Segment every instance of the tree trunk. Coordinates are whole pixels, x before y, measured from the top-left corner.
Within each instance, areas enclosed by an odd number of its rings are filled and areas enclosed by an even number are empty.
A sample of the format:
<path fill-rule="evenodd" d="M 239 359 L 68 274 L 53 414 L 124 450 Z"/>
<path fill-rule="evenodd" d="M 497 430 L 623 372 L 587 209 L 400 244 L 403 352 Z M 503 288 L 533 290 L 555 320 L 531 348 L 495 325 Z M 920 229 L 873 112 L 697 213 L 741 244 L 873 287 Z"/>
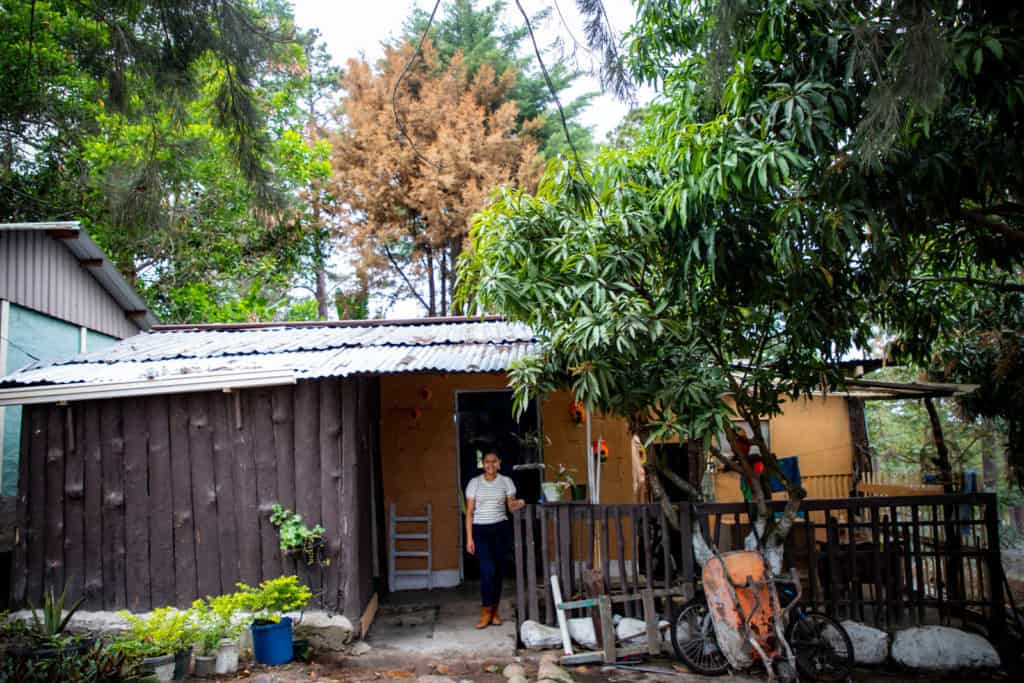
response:
<path fill-rule="evenodd" d="M 992 492 L 996 490 L 998 479 L 998 460 L 996 456 L 996 447 L 997 449 L 995 422 L 991 419 L 984 419 L 984 435 L 982 443 L 982 490 L 988 492 Z"/>
<path fill-rule="evenodd" d="M 432 248 L 428 247 L 426 249 L 428 288 L 428 315 L 432 317 L 436 316 L 436 290 L 435 273 L 434 258 Z"/>
<path fill-rule="evenodd" d="M 852 445 L 851 496 L 855 495 L 862 475 L 871 472 L 872 468 L 865 414 L 865 405 L 863 399 L 847 398 L 848 418 Z"/>
<path fill-rule="evenodd" d="M 954 493 L 953 483 L 952 468 L 949 457 L 949 452 L 945 442 L 940 418 L 934 405 L 933 401 L 930 397 L 923 400 L 929 416 L 932 430 L 932 436 L 936 452 L 935 462 L 940 471 L 945 493 Z"/>
<path fill-rule="evenodd" d="M 447 316 L 448 314 L 447 296 L 448 292 L 448 276 L 446 264 L 446 250 L 442 248 L 439 255 L 440 275 L 440 315 Z"/>

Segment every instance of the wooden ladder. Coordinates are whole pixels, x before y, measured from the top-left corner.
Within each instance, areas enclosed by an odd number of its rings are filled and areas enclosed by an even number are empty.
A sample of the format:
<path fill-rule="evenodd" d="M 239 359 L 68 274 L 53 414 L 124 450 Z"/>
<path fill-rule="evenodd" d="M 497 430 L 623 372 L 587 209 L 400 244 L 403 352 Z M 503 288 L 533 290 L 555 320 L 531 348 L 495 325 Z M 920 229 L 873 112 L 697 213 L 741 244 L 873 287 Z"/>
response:
<path fill-rule="evenodd" d="M 426 580 L 426 589 L 433 590 L 432 565 L 432 506 L 428 503 L 425 507 L 425 515 L 398 517 L 396 503 L 390 503 L 389 584 L 390 590 L 396 590 L 399 577 L 408 576 L 423 576 Z M 413 558 L 425 559 L 426 567 L 417 569 L 397 569 L 397 560 L 402 557 Z M 415 550 L 398 550 L 398 541 L 414 541 L 425 544 L 425 549 Z M 402 524 L 425 525 L 425 532 L 417 533 L 399 533 L 398 528 Z"/>

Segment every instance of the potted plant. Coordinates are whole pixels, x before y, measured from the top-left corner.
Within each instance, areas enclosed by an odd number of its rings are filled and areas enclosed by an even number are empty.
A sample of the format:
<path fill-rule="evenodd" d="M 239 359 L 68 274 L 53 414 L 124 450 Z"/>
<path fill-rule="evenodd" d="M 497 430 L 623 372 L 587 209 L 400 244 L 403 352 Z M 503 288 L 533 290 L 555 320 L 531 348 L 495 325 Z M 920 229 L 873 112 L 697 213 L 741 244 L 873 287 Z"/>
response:
<path fill-rule="evenodd" d="M 323 557 L 323 549 L 325 545 L 325 528 L 317 524 L 311 529 L 304 524 L 302 516 L 277 504 L 273 504 L 270 521 L 279 530 L 280 547 L 283 552 L 294 555 L 302 554 L 307 565 L 311 565 L 318 561 L 322 566 L 329 566 L 331 559 Z"/>
<path fill-rule="evenodd" d="M 212 677 L 216 672 L 216 652 L 220 643 L 222 631 L 222 626 L 210 612 L 207 602 L 200 600 L 193 602 L 192 609 L 195 628 L 196 640 L 193 645 L 195 656 L 194 673 L 196 677 Z"/>
<path fill-rule="evenodd" d="M 154 672 L 160 681 L 181 680 L 188 674 L 191 644 L 195 639 L 195 628 L 190 611 L 184 611 L 173 608 L 158 608 L 145 618 L 122 611 L 117 613 L 128 621 L 129 628 L 119 641 L 119 648 L 128 652 L 141 659 L 140 670 Z"/>
<path fill-rule="evenodd" d="M 18 621 L 9 623 L 5 635 L 12 645 L 9 652 L 14 657 L 31 661 L 36 661 L 57 657 L 61 657 L 65 654 L 80 654 L 89 651 L 95 643 L 95 638 L 85 638 L 72 635 L 66 629 L 72 617 L 82 604 L 81 599 L 71 606 L 65 615 L 64 608 L 66 589 L 58 597 L 51 587 L 44 595 L 44 603 L 40 614 L 30 600 L 29 605 L 32 616 L 31 625 Z"/>
<path fill-rule="evenodd" d="M 220 675 L 233 674 L 237 671 L 239 650 L 238 636 L 245 626 L 236 619 L 244 596 L 240 593 L 232 593 L 195 601 L 192 607 L 199 632 L 196 646 L 199 653 L 196 658 L 196 675 Z M 205 672 L 209 669 L 208 673 L 200 674 L 200 668 Z"/>
<path fill-rule="evenodd" d="M 301 610 L 307 605 L 312 596 L 310 589 L 299 582 L 297 577 L 293 575 L 280 577 L 262 582 L 257 589 L 242 583 L 237 584 L 241 591 L 240 604 L 253 614 L 253 621 L 250 628 L 252 633 L 254 656 L 257 662 L 268 665 L 275 665 L 287 663 L 293 659 L 292 636 L 292 619 L 283 615 L 288 612 Z"/>

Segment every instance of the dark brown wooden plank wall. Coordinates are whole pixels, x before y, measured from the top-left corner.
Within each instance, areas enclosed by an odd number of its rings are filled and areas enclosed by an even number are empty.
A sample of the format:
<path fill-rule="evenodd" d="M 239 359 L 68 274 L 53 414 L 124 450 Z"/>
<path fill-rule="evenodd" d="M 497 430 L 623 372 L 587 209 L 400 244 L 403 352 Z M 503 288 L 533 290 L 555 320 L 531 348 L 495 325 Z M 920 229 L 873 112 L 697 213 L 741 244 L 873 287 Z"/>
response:
<path fill-rule="evenodd" d="M 103 609 L 103 575 L 102 516 L 103 446 L 100 439 L 100 412 L 97 404 L 83 404 L 76 413 L 83 424 L 84 434 L 82 441 L 85 467 L 84 514 L 84 560 L 85 564 L 84 583 L 85 609 Z"/>
<path fill-rule="evenodd" d="M 28 494 L 28 512 L 26 539 L 30 548 L 27 559 L 28 575 L 27 585 L 29 597 L 34 600 L 42 594 L 45 560 L 46 484 L 47 414 L 47 406 L 32 406 L 26 417 L 30 431 L 29 457 L 30 461 L 30 478 L 27 482 Z M 23 484 L 19 480 L 19 487 Z"/>
<path fill-rule="evenodd" d="M 182 607 L 187 606 L 198 594 L 194 519 L 193 510 L 193 492 L 189 446 L 189 416 L 186 396 L 174 395 L 169 398 L 170 439 L 172 458 L 172 492 L 174 543 L 175 603 Z"/>
<path fill-rule="evenodd" d="M 197 587 L 200 596 L 221 594 L 219 551 L 219 530 L 216 485 L 213 463 L 213 448 L 210 418 L 211 393 L 195 393 L 188 396 L 189 426 L 189 446 L 192 480 L 193 511 L 195 522 L 195 547 L 197 566 Z"/>
<path fill-rule="evenodd" d="M 103 450 L 102 468 L 103 476 L 103 501 L 102 508 L 103 530 L 103 603 L 105 609 L 112 609 L 126 606 L 125 567 L 126 554 L 124 502 L 124 430 L 121 411 L 122 404 L 118 401 L 101 401 L 100 406 L 100 424 L 101 446 Z"/>
<path fill-rule="evenodd" d="M 239 580 L 251 585 L 259 581 L 261 560 L 261 527 L 264 523 L 260 513 L 257 478 L 255 426 L 252 417 L 252 405 L 256 396 L 255 392 L 238 392 L 232 396 L 229 424 L 232 428 L 232 451 L 231 456 L 235 469 L 235 514 L 238 548 Z"/>
<path fill-rule="evenodd" d="M 82 412 L 72 405 L 68 412 L 69 441 L 65 465 L 64 493 L 65 505 L 65 569 L 68 604 L 73 604 L 84 595 L 84 491 L 84 472 L 85 468 L 84 455 L 84 421 L 76 418 Z"/>
<path fill-rule="evenodd" d="M 322 520 L 322 502 L 320 497 L 319 404 L 319 387 L 314 382 L 302 382 L 296 386 L 293 395 L 293 415 L 298 418 L 293 424 L 296 500 L 293 510 L 299 514 L 307 526 L 312 528 Z M 314 562 L 313 566 L 308 566 L 300 552 L 293 557 L 299 578 L 311 588 L 315 602 L 323 604 L 321 566 Z"/>
<path fill-rule="evenodd" d="M 235 480 L 234 450 L 232 446 L 232 421 L 229 414 L 234 403 L 233 395 L 229 393 L 211 394 L 210 408 L 211 412 L 213 468 L 217 514 L 219 568 L 221 592 L 231 592 L 239 578 L 239 554 L 235 498 L 238 491 Z"/>
<path fill-rule="evenodd" d="M 235 393 L 213 392 L 26 407 L 18 505 L 19 528 L 11 595 L 15 603 L 40 602 L 45 588 L 69 585 L 69 595 L 83 595 L 89 608 L 144 610 L 168 604 L 187 606 L 196 598 L 232 590 L 239 579 L 251 583 L 295 572 L 314 589 L 322 606 L 358 619 L 372 596 L 371 509 L 372 459 L 378 451 L 379 385 L 375 378 L 302 382 L 297 385 Z M 278 534 L 268 520 L 274 502 L 298 511 L 308 525 L 322 524 L 327 530 L 326 566 L 306 567 L 301 558 L 282 559 Z"/>
<path fill-rule="evenodd" d="M 341 432 L 342 428 L 341 411 L 341 388 L 339 380 L 327 379 L 318 383 L 320 392 L 319 403 L 319 450 L 321 475 L 320 488 L 320 497 L 321 518 L 327 531 L 326 558 L 330 563 L 326 568 L 323 589 L 325 602 L 336 606 L 339 602 L 339 574 L 341 543 L 341 497 L 342 469 Z"/>
<path fill-rule="evenodd" d="M 170 402 L 163 396 L 145 398 L 148 444 L 148 507 L 150 511 L 149 524 L 151 600 L 153 607 L 176 603 L 174 534 L 175 530 L 172 485 L 173 478 L 172 470 L 170 426 Z"/>
<path fill-rule="evenodd" d="M 126 589 L 127 609 L 134 611 L 145 611 L 151 608 L 151 596 L 149 550 L 150 532 L 149 523 L 148 462 L 148 437 L 147 416 L 143 405 L 133 410 L 125 410 L 123 415 L 125 467 L 125 532 L 127 545 L 126 564 Z"/>
<path fill-rule="evenodd" d="M 45 568 L 43 578 L 45 586 L 51 586 L 62 592 L 64 584 L 64 490 L 65 447 L 63 418 L 67 408 L 54 405 L 48 407 L 46 418 L 47 422 L 45 471 L 46 489 L 45 552 Z"/>

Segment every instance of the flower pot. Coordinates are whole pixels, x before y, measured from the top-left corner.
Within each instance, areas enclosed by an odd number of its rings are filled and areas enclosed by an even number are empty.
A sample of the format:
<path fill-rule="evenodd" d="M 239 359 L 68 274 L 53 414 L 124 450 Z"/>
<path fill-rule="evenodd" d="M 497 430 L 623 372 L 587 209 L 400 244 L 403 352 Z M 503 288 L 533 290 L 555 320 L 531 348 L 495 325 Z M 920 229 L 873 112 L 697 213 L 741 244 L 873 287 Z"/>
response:
<path fill-rule="evenodd" d="M 302 662 L 308 662 L 311 654 L 310 645 L 309 641 L 306 639 L 295 639 L 293 642 L 293 656 L 294 660 Z"/>
<path fill-rule="evenodd" d="M 265 665 L 278 665 L 290 662 L 293 656 L 292 641 L 292 620 L 288 617 L 284 617 L 277 623 L 254 623 L 250 628 L 252 635 L 255 661 Z"/>
<path fill-rule="evenodd" d="M 545 502 L 561 502 L 564 489 L 558 482 L 543 482 L 541 486 Z"/>
<path fill-rule="evenodd" d="M 238 670 L 239 650 L 239 644 L 238 640 L 226 639 L 221 641 L 220 646 L 216 651 L 216 659 L 215 670 L 217 675 L 229 674 L 233 674 Z"/>
<path fill-rule="evenodd" d="M 169 654 L 156 657 L 148 657 L 143 659 L 139 667 L 141 673 L 153 673 L 158 681 L 165 682 L 174 680 L 175 666 L 175 654 Z"/>
<path fill-rule="evenodd" d="M 191 656 L 191 649 L 183 649 L 175 653 L 174 658 L 174 672 L 173 676 L 174 680 L 184 680 L 190 672 Z"/>
<path fill-rule="evenodd" d="M 587 500 L 587 484 L 577 484 L 572 487 L 572 501 L 583 501 Z"/>
<path fill-rule="evenodd" d="M 216 656 L 211 655 L 207 656 L 197 656 L 195 658 L 195 668 L 194 673 L 196 677 L 213 677 L 216 673 Z"/>

